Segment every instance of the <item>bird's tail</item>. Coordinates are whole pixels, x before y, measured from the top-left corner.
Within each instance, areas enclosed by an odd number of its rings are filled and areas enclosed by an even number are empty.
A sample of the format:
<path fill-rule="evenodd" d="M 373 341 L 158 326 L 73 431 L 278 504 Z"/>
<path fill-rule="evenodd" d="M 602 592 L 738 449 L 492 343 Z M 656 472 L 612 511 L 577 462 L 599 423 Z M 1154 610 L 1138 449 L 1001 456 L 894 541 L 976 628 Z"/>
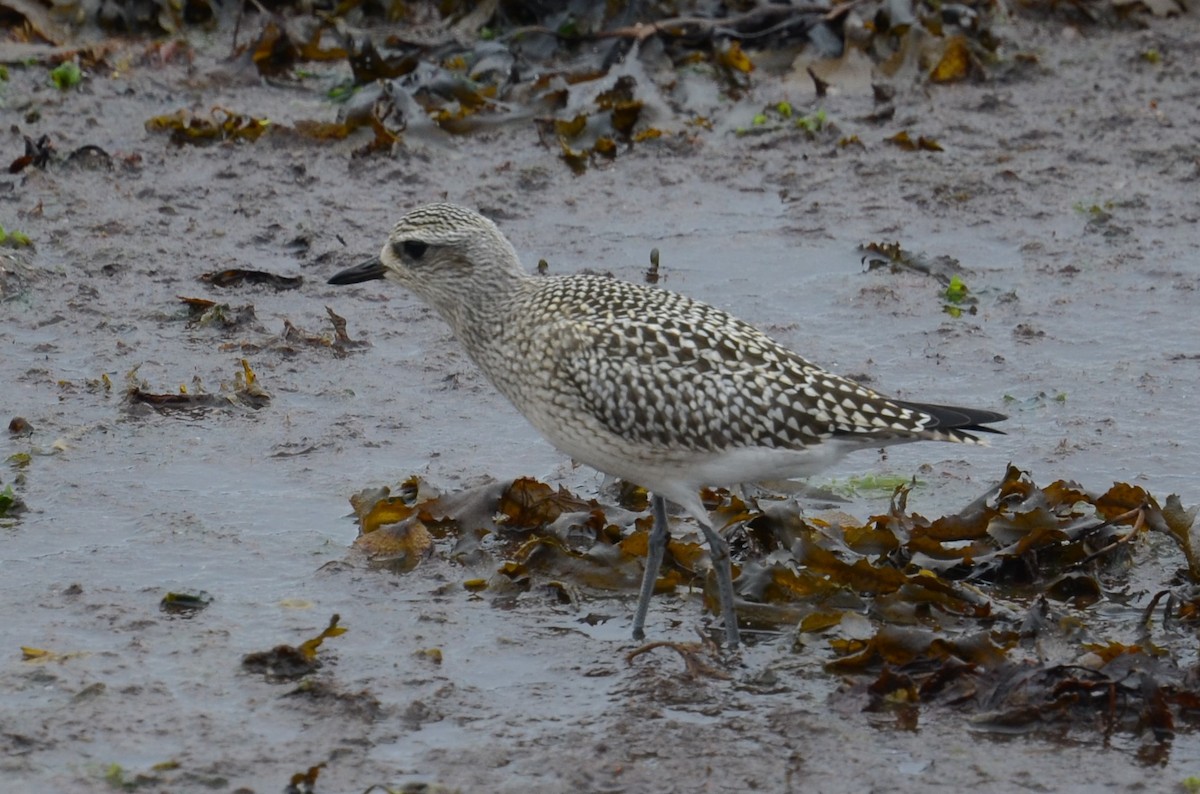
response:
<path fill-rule="evenodd" d="M 1006 420 L 1007 416 L 997 412 L 961 407 L 909 402 L 894 400 L 897 405 L 929 416 L 932 420 L 923 426 L 930 439 L 985 445 L 987 442 L 971 434 L 976 432 L 998 434 L 1004 434 L 1004 432 L 988 425 Z"/>

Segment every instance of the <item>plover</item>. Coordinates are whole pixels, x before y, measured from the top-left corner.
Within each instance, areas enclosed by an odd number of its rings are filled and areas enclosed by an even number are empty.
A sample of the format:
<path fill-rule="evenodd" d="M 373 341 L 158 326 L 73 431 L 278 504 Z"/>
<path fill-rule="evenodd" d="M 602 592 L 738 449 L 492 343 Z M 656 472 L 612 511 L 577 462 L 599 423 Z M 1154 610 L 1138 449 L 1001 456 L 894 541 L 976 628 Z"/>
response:
<path fill-rule="evenodd" d="M 895 400 L 816 366 L 748 324 L 715 307 L 667 290 L 592 275 L 534 276 L 524 269 L 512 245 L 492 221 L 468 209 L 445 202 L 417 207 L 398 221 L 377 257 L 333 276 L 328 283 L 342 285 L 387 278 L 406 287 L 441 314 L 481 371 L 552 445 L 581 463 L 642 486 L 651 493 L 654 524 L 633 627 L 634 639 L 643 639 L 645 618 L 669 535 L 665 500 L 671 500 L 695 519 L 710 546 L 727 645 L 739 644 L 728 544 L 716 530 L 697 493 L 704 486 L 730 486 L 764 480 L 807 477 L 856 450 L 918 440 L 982 443 L 972 432 L 1001 432 L 986 426 L 1007 418 L 998 412 Z"/>

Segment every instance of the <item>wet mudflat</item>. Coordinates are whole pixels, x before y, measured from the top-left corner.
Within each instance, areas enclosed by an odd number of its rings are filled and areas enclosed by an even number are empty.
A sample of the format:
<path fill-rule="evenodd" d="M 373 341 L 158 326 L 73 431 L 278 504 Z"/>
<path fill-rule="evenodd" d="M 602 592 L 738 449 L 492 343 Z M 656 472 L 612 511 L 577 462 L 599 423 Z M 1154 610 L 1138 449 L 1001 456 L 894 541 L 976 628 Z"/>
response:
<path fill-rule="evenodd" d="M 350 495 L 413 477 L 444 495 L 524 475 L 612 505 L 604 479 L 549 449 L 475 371 L 439 319 L 405 293 L 384 283 L 330 288 L 324 279 L 378 250 L 391 223 L 411 206 L 445 197 L 496 219 L 530 267 L 544 258 L 553 274 L 592 268 L 639 281 L 658 247 L 664 285 L 731 310 L 817 362 L 899 396 L 1003 410 L 1012 416 L 988 449 L 922 444 L 856 455 L 810 484 L 842 495 L 803 503 L 814 517 L 831 507 L 862 520 L 887 511 L 892 488 L 846 487 L 863 477 L 919 479 L 907 507 L 931 518 L 960 511 L 1017 465 L 1041 487 L 1063 478 L 1099 494 L 1120 481 L 1194 505 L 1200 461 L 1197 205 L 1200 27 L 1194 14 L 1136 25 L 1075 27 L 1060 20 L 1008 19 L 1001 30 L 1034 61 L 1001 79 L 933 86 L 900 72 L 893 116 L 881 123 L 869 84 L 813 97 L 811 80 L 761 67 L 737 99 L 692 78 L 683 106 L 662 104 L 653 125 L 663 132 L 577 174 L 532 123 L 509 122 L 466 136 L 416 129 L 390 152 L 360 152 L 370 132 L 331 142 L 279 134 L 206 146 L 177 145 L 145 121 L 180 110 L 223 107 L 283 126 L 329 114 L 325 85 L 266 83 L 226 59 L 228 39 L 194 34 L 188 59 L 123 43 L 73 90 L 55 88 L 43 66 L 8 57 L 6 159 L 24 152 L 24 136 L 51 135 L 59 157 L 3 179 L 0 219 L 34 244 L 1 248 L 0 405 L 29 424 L 4 435 L 4 483 L 22 503 L 0 526 L 0 718 L 5 790 L 279 791 L 314 766 L 317 792 L 428 785 L 449 790 L 534 791 L 1172 790 L 1200 772 L 1194 712 L 1177 711 L 1173 735 L 1098 711 L 1068 721 L 1055 711 L 1005 727 L 948 704 L 918 706 L 865 691 L 882 677 L 830 669 L 836 654 L 826 633 L 773 627 L 728 663 L 698 643 L 710 622 L 697 585 L 654 600 L 648 637 L 680 643 L 627 658 L 635 587 L 603 591 L 535 572 L 530 587 L 499 592 L 495 564 L 454 558 L 443 540 L 411 571 L 370 565 L 356 549 Z M 1125 574 L 1104 573 L 1104 610 L 1085 609 L 1076 593 L 1050 604 L 1055 630 L 1031 656 L 1083 639 L 1105 651 L 1146 641 L 1143 613 L 1160 590 L 1190 597 L 1181 551 L 1160 533 L 1130 540 Z M 956 258 L 975 303 L 948 314 L 945 283 L 910 268 L 868 268 L 861 244 L 892 241 L 927 258 Z M 243 656 L 316 638 L 336 614 L 345 630 L 312 650 L 322 667 L 295 679 L 243 666 Z M 1195 671 L 1195 616 L 1166 625 L 1158 609 L 1150 637 L 1182 669 Z M 812 136 L 774 121 L 784 100 L 803 116 L 822 110 L 835 131 Z M 299 286 L 200 279 L 235 267 L 304 279 Z M 902 130 L 937 141 L 942 151 L 910 150 L 886 140 Z M 202 594 L 197 612 L 163 610 L 166 593 Z M 88 145 L 112 160 L 98 167 L 63 157 Z M 357 347 L 339 342 L 326 307 L 342 318 Z M 171 404 L 182 388 L 213 399 Z"/>

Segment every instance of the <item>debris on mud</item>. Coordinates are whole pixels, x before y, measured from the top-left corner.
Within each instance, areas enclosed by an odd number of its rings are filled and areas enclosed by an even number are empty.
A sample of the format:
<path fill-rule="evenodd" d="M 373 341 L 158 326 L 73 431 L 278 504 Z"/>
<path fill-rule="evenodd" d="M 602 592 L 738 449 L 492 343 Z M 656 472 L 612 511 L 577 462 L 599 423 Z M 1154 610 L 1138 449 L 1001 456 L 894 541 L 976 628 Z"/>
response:
<path fill-rule="evenodd" d="M 35 168 L 45 168 L 55 151 L 48 135 L 43 134 L 36 141 L 27 135 L 23 136 L 25 149 L 24 154 L 12 161 L 7 169 L 9 173 L 16 174 L 31 166 Z"/>
<path fill-rule="evenodd" d="M 314 794 L 317 790 L 317 782 L 321 771 L 328 765 L 324 762 L 310 767 L 306 771 L 293 774 L 284 790 L 284 794 Z"/>
<path fill-rule="evenodd" d="M 169 133 L 172 142 L 178 145 L 191 144 L 208 144 L 231 140 L 257 141 L 268 129 L 271 121 L 215 106 L 206 117 L 187 110 L 180 110 L 171 114 L 156 116 L 146 121 L 147 132 Z"/>
<path fill-rule="evenodd" d="M 268 651 L 250 653 L 243 657 L 242 666 L 246 671 L 264 675 L 269 682 L 278 683 L 299 679 L 314 672 L 321 667 L 321 662 L 317 657 L 318 650 L 325 640 L 345 633 L 349 629 L 339 625 L 340 616 L 335 614 L 331 618 L 327 627 L 317 635 L 296 646 L 280 645 Z"/>
<path fill-rule="evenodd" d="M 198 592 L 167 592 L 160 601 L 160 612 L 186 618 L 191 617 L 208 607 L 212 603 L 212 598 L 208 593 L 202 591 Z"/>
<path fill-rule="evenodd" d="M 907 130 L 903 130 L 884 140 L 890 143 L 905 151 L 917 151 L 938 152 L 945 151 L 935 138 L 920 136 L 915 140 L 911 138 Z"/>
<path fill-rule="evenodd" d="M 247 305 L 236 307 L 206 299 L 180 296 L 179 300 L 187 307 L 189 314 L 189 324 L 197 327 L 216 326 L 228 330 L 246 328 L 256 323 L 257 319 L 253 305 Z"/>
<path fill-rule="evenodd" d="M 833 655 L 827 669 L 846 678 L 845 696 L 866 698 L 873 710 L 940 705 L 971 711 L 978 727 L 1051 725 L 1087 713 L 1103 731 L 1129 731 L 1144 723 L 1167 733 L 1180 721 L 1195 720 L 1200 691 L 1182 668 L 1188 627 L 1200 621 L 1200 573 L 1194 509 L 1184 510 L 1174 495 L 1163 505 L 1139 487 L 1119 483 L 1098 495 L 1063 480 L 1038 488 L 1026 473 L 1010 465 L 1002 481 L 958 513 L 931 520 L 906 509 L 911 485 L 896 488 L 889 511 L 861 524 L 802 517 L 782 503 L 741 498 L 723 490 L 704 492 L 705 503 L 732 540 L 739 617 L 747 627 L 767 632 L 794 631 L 802 643 L 821 637 Z M 464 567 L 464 587 L 510 602 L 545 585 L 597 593 L 637 589 L 650 519 L 598 504 L 527 478 L 452 495 L 431 495 L 413 478 L 394 496 L 385 487 L 351 500 L 362 531 L 354 546 L 375 564 L 409 572 L 435 554 Z M 657 593 L 689 585 L 705 590 L 707 608 L 716 609 L 702 545 L 671 538 Z M 1148 559 L 1170 560 L 1172 545 L 1179 570 L 1157 578 Z M 1146 602 L 1147 588 L 1156 588 L 1138 621 L 1129 621 L 1128 607 Z M 676 647 L 692 670 L 692 651 Z"/>
<path fill-rule="evenodd" d="M 673 650 L 680 656 L 685 666 L 684 674 L 691 679 L 709 678 L 723 680 L 732 678 L 720 659 L 717 646 L 707 637 L 702 636 L 699 642 L 691 643 L 683 643 L 663 641 L 650 642 L 635 649 L 625 656 L 626 663 L 632 665 L 637 658 L 661 648 Z"/>
<path fill-rule="evenodd" d="M 967 275 L 969 271 L 955 258 L 948 256 L 931 257 L 923 253 L 916 253 L 902 248 L 899 242 L 869 242 L 859 247 L 864 253 L 863 262 L 869 271 L 888 267 L 890 272 L 909 271 L 933 277 L 949 289 L 955 279 Z"/>
<path fill-rule="evenodd" d="M 554 5 L 519 9 L 508 4 L 415 3 L 394 9 L 352 3 L 314 17 L 304 5 L 282 4 L 256 14 L 200 4 L 139 4 L 138 11 L 115 15 L 88 9 L 80 12 L 104 29 L 174 32 L 185 26 L 221 24 L 234 29 L 230 63 L 267 79 L 302 85 L 321 75 L 330 105 L 345 104 L 335 117 L 299 119 L 290 125 L 217 105 L 206 111 L 184 108 L 145 120 L 147 131 L 167 133 L 177 145 L 259 140 L 266 134 L 295 135 L 314 141 L 342 141 L 366 126 L 373 136 L 353 151 L 358 156 L 389 152 L 408 135 L 477 133 L 511 123 L 534 124 L 540 138 L 575 174 L 609 161 L 634 146 L 651 141 L 687 143 L 700 131 L 713 129 L 712 121 L 695 114 L 683 125 L 668 123 L 670 116 L 685 116 L 690 82 L 703 79 L 734 100 L 750 91 L 759 58 L 772 70 L 790 69 L 813 83 L 817 102 L 833 87 L 858 89 L 869 64 L 884 78 L 920 81 L 935 86 L 1017 72 L 1025 55 L 994 30 L 992 6 L 970 3 L 947 8 L 925 2 L 877 2 L 847 2 L 829 8 L 771 3 L 742 11 L 717 2 L 688 2 L 676 17 L 652 14 L 630 2 L 587 7 Z M 787 101 L 771 104 L 740 132 L 798 131 L 826 143 L 839 135 L 817 104 L 794 112 Z M 115 58 L 126 64 L 134 57 L 94 47 L 46 56 L 57 63 L 51 77 L 64 91 Z M 1173 1 L 1102 0 L 1071 6 L 1094 23 L 1107 14 L 1135 19 L 1141 14 L 1171 14 Z M 26 24 L 17 38 L 61 44 L 63 33 L 25 4 Z M 153 47 L 136 55 L 141 64 L 190 62 L 190 49 L 185 45 Z M 937 139 L 902 130 L 887 140 L 909 151 L 942 151 Z M 44 135 L 9 167 L 14 173 L 28 165 L 44 167 L 52 152 Z M 1060 5 L 1031 2 L 1020 6 L 1030 13 L 1057 13 Z M 785 67 L 772 53 L 781 50 L 800 54 Z M 382 13 L 401 26 L 377 27 Z"/>
<path fill-rule="evenodd" d="M 299 288 L 303 283 L 303 277 L 288 277 L 262 271 L 234 268 L 212 273 L 201 274 L 200 280 L 213 286 L 224 288 L 239 286 L 243 284 L 266 285 L 278 290 L 287 290 Z"/>
<path fill-rule="evenodd" d="M 126 374 L 126 398 L 132 403 L 147 404 L 161 411 L 181 410 L 186 412 L 235 405 L 259 409 L 269 403 L 270 395 L 258 382 L 257 376 L 246 359 L 241 359 L 241 370 L 235 372 L 233 382 L 222 382 L 218 393 L 207 393 L 197 378 L 193 380 L 194 392 L 182 384 L 178 393 L 162 393 L 149 391 L 148 384 L 138 378 L 138 366 Z"/>
<path fill-rule="evenodd" d="M 15 492 L 11 483 L 0 483 L 3 487 L 0 491 L 0 526 L 6 526 L 8 521 L 14 520 L 28 509 L 23 499 Z"/>

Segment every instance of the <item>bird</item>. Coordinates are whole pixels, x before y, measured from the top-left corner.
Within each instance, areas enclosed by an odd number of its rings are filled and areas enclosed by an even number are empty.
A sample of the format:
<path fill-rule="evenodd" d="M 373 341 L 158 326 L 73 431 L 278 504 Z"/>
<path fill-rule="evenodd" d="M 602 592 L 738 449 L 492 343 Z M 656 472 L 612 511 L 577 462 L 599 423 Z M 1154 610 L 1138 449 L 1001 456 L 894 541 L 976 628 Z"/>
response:
<path fill-rule="evenodd" d="M 378 256 L 337 273 L 327 283 L 345 285 L 383 279 L 401 284 L 435 310 L 447 323 L 476 366 L 551 445 L 580 463 L 647 489 L 654 521 L 633 624 L 633 639 L 640 640 L 669 534 L 667 500 L 695 519 L 710 548 L 726 645 L 735 650 L 741 641 L 736 617 L 729 548 L 698 495 L 701 488 L 808 477 L 856 450 L 920 440 L 983 444 L 976 432 L 1003 433 L 989 426 L 1008 418 L 994 411 L 897 400 L 815 365 L 747 323 L 714 306 L 665 289 L 592 274 L 534 275 L 524 268 L 514 247 L 494 222 L 475 211 L 450 203 L 431 203 L 411 209 L 394 225 Z"/>

